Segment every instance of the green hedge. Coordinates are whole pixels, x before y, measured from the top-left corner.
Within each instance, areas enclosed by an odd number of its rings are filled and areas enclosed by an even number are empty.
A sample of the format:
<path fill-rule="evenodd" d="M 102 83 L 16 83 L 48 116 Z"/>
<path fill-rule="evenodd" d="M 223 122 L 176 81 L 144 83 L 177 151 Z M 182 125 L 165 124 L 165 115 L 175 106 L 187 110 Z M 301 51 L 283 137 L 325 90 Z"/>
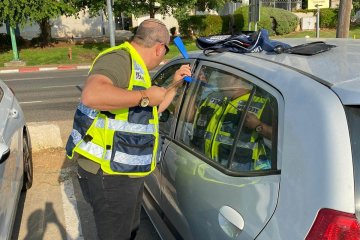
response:
<path fill-rule="evenodd" d="M 258 23 L 258 28 L 264 28 L 268 30 L 270 35 L 281 35 L 289 33 L 295 31 L 299 21 L 296 15 L 290 12 L 283 9 L 264 7 L 260 8 L 260 20 Z M 234 19 L 235 17 L 235 31 L 241 31 L 248 30 L 248 5 L 243 7 L 239 8 L 235 11 Z"/>
<path fill-rule="evenodd" d="M 184 19 L 179 22 L 179 28 L 182 35 L 189 36 L 191 35 L 191 29 L 196 36 L 207 36 L 217 34 L 224 34 L 229 33 L 230 16 L 206 15 L 194 15 L 196 16 L 191 16 L 187 19 Z"/>
<path fill-rule="evenodd" d="M 337 24 L 338 13 L 338 9 L 333 9 L 330 8 L 326 9 L 320 9 L 320 28 L 336 28 Z"/>
<path fill-rule="evenodd" d="M 337 24 L 338 16 L 338 8 L 326 8 L 324 9 L 320 9 L 320 28 L 336 28 Z M 316 17 L 316 14 L 317 10 L 311 9 L 313 10 L 300 9 L 295 11 L 298 12 L 307 12 L 305 13 L 312 12 Z"/>
<path fill-rule="evenodd" d="M 181 34 L 187 36 L 191 35 L 191 29 L 195 36 L 207 36 L 217 34 L 227 34 L 231 32 L 229 28 L 233 27 L 235 32 L 244 31 L 248 30 L 248 6 L 238 8 L 233 16 L 234 20 L 233 26 L 230 26 L 232 16 L 205 15 L 195 16 L 190 16 L 189 18 L 179 21 L 179 26 Z M 258 29 L 263 28 L 267 29 L 270 35 L 281 35 L 293 32 L 298 24 L 298 20 L 297 16 L 290 12 L 282 9 L 263 7 L 262 6 L 260 16 L 260 21 L 258 24 Z"/>

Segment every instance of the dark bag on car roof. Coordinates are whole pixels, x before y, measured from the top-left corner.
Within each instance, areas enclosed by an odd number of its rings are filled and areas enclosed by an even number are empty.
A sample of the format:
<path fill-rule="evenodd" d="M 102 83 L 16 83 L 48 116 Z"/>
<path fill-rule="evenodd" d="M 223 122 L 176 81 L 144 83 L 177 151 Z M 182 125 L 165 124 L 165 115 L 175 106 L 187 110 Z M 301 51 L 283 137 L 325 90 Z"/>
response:
<path fill-rule="evenodd" d="M 205 37 L 200 37 L 196 39 L 196 44 L 200 49 L 204 50 L 204 54 L 209 54 L 215 52 L 226 52 L 228 51 L 237 53 L 241 53 L 260 52 L 264 50 L 268 52 L 272 52 L 280 47 L 286 49 L 292 47 L 287 44 L 269 39 L 268 31 L 266 29 L 262 29 L 257 32 L 254 31 L 244 32 L 234 35 L 216 35 Z"/>

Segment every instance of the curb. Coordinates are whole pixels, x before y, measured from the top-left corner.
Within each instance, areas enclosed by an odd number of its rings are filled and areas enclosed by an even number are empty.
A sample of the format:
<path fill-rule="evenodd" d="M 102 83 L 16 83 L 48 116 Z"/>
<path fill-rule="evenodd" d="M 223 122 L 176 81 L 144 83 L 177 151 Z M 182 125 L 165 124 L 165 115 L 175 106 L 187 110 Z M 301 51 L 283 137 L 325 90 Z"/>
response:
<path fill-rule="evenodd" d="M 30 72 L 45 71 L 64 70 L 75 70 L 86 69 L 90 69 L 90 65 L 82 65 L 74 66 L 72 65 L 66 66 L 59 65 L 61 66 L 51 67 L 25 67 L 14 69 L 6 69 L 0 70 L 0 74 L 3 73 L 23 73 Z"/>
<path fill-rule="evenodd" d="M 27 124 L 30 135 L 33 153 L 44 149 L 53 148 L 62 148 L 64 147 L 63 142 L 61 138 L 61 135 L 59 126 L 55 124 L 47 123 L 41 122 L 43 123 L 29 123 Z"/>

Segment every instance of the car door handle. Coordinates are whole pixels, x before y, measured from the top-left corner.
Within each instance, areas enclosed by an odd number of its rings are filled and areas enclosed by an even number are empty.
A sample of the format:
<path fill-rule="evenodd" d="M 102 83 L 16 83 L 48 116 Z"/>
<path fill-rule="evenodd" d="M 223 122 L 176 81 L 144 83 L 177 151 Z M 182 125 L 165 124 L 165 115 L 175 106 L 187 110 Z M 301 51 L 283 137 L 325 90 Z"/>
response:
<path fill-rule="evenodd" d="M 222 229 L 230 238 L 234 238 L 238 236 L 240 234 L 244 227 L 244 220 L 242 216 L 237 211 L 232 208 L 228 206 L 222 206 L 219 211 L 218 218 L 219 224 Z"/>
<path fill-rule="evenodd" d="M 18 111 L 15 109 L 11 109 L 10 112 L 10 117 L 17 119 L 19 115 Z"/>

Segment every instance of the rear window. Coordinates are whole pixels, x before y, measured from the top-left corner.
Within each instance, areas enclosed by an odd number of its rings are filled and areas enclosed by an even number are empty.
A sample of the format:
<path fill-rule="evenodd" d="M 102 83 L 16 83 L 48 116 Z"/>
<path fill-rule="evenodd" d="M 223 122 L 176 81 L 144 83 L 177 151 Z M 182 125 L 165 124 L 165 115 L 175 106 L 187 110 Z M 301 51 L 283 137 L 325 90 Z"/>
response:
<path fill-rule="evenodd" d="M 360 218 L 360 106 L 346 106 L 345 109 L 347 117 L 349 128 L 350 137 L 352 150 L 353 164 L 354 168 L 355 186 L 355 197 L 356 215 L 359 220 Z"/>

